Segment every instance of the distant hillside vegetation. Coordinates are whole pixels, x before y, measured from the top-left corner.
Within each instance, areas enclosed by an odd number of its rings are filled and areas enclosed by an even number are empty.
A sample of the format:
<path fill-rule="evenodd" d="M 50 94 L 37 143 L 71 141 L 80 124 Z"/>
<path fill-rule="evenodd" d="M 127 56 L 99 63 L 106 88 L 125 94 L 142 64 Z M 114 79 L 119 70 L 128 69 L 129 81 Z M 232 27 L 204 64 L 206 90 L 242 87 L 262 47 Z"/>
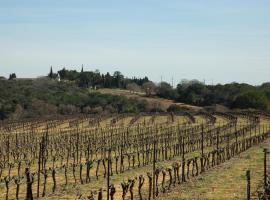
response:
<path fill-rule="evenodd" d="M 138 100 L 134 98 L 125 98 L 127 97 L 99 93 L 95 92 L 89 92 L 89 89 L 78 87 L 75 83 L 59 82 L 45 78 L 40 79 L 26 80 L 15 79 L 13 80 L 0 80 L 0 119 L 4 119 L 8 118 L 15 119 L 30 117 L 31 118 L 42 116 L 70 115 L 79 114 L 91 114 L 95 113 L 108 112 L 112 113 L 117 112 L 121 113 L 130 112 L 143 112 L 149 110 L 148 106 L 146 101 Z"/>
<path fill-rule="evenodd" d="M 155 83 L 148 79 L 148 77 L 140 78 L 127 78 L 121 72 L 117 71 L 112 75 L 109 73 L 103 74 L 98 71 L 84 71 L 83 67 L 80 71 L 63 69 L 55 73 L 51 67 L 49 74 L 42 78 L 32 79 L 21 79 L 17 77 L 15 73 L 10 74 L 9 79 L 0 76 L 0 119 L 16 119 L 29 117 L 65 115 L 83 114 L 102 113 L 106 112 L 111 113 L 143 112 L 158 111 L 180 112 L 184 105 L 189 108 L 207 107 L 211 106 L 220 105 L 232 109 L 250 109 L 269 110 L 270 106 L 270 83 L 265 83 L 259 86 L 254 86 L 247 84 L 232 83 L 228 84 L 206 85 L 198 80 L 183 81 L 174 88 L 167 82 Z"/>

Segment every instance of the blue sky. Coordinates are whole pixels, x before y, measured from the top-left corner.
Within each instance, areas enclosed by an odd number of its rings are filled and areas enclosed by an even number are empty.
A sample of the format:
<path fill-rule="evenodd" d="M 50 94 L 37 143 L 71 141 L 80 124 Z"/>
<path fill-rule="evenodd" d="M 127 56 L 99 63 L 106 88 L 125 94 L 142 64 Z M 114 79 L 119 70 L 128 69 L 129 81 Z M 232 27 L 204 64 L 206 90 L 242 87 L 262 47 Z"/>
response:
<path fill-rule="evenodd" d="M 270 80 L 270 0 L 135 0 L 0 0 L 0 75 L 8 76 L 10 72 L 16 72 L 18 77 L 34 77 L 48 73 L 50 66 L 57 70 L 63 67 L 80 69 L 82 63 L 87 70 L 100 69 L 101 72 L 112 72 L 118 70 L 129 76 L 148 76 L 155 81 L 159 81 L 161 76 L 169 82 L 172 76 L 176 83 L 182 79 L 205 79 L 207 83 L 225 83 L 234 81 L 255 84 L 259 84 Z"/>

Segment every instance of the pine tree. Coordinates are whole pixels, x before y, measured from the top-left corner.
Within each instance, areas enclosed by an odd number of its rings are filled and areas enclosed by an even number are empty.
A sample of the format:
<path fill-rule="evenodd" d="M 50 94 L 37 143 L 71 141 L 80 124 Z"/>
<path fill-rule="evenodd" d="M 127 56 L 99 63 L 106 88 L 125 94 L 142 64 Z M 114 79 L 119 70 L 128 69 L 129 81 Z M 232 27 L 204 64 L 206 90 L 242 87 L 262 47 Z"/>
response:
<path fill-rule="evenodd" d="M 82 64 L 81 73 L 85 72 L 84 71 L 83 65 Z"/>
<path fill-rule="evenodd" d="M 11 80 L 17 78 L 16 74 L 14 73 L 13 73 L 9 75 L 9 80 Z"/>
<path fill-rule="evenodd" d="M 53 72 L 52 65 L 50 71 L 50 72 L 48 76 L 51 78 L 53 78 Z"/>

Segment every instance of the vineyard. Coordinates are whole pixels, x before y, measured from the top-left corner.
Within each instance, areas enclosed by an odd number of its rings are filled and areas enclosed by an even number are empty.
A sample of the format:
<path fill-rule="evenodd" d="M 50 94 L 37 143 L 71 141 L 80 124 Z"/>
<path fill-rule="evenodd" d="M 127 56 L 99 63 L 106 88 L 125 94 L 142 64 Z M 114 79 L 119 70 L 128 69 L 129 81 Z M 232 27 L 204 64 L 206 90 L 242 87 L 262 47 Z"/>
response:
<path fill-rule="evenodd" d="M 58 119 L 42 119 L 19 121 L 7 121 L 0 124 L 0 199 L 84 199 L 94 200 L 111 199 L 149 199 L 162 198 L 175 188 L 179 187 L 197 177 L 206 175 L 218 166 L 247 151 L 252 147 L 265 142 L 270 136 L 270 114 L 262 112 L 233 112 L 223 113 L 219 112 L 211 113 L 202 112 L 194 113 L 181 113 L 183 114 L 165 113 L 150 113 L 106 115 L 77 116 Z M 238 191 L 242 193 L 245 198 L 245 191 Z"/>

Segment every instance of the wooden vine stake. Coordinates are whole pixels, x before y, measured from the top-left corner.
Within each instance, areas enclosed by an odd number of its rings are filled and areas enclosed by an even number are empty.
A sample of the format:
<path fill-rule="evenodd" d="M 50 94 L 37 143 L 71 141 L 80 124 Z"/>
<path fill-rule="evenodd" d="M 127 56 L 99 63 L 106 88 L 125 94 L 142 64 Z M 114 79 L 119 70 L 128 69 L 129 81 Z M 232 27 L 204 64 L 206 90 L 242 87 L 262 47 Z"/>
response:
<path fill-rule="evenodd" d="M 156 173 L 155 175 L 156 169 L 156 140 L 154 140 L 154 144 L 153 157 L 153 179 L 152 177 L 153 184 L 152 182 L 153 190 L 153 199 L 155 199 L 155 179 Z"/>
<path fill-rule="evenodd" d="M 107 167 L 107 200 L 111 199 L 110 198 L 110 167 L 111 153 L 111 147 L 108 152 L 108 156 L 107 165 L 108 169 Z"/>
<path fill-rule="evenodd" d="M 250 200 L 250 184 L 251 186 L 250 181 L 250 170 L 248 170 L 246 171 L 247 185 L 247 200 Z"/>

